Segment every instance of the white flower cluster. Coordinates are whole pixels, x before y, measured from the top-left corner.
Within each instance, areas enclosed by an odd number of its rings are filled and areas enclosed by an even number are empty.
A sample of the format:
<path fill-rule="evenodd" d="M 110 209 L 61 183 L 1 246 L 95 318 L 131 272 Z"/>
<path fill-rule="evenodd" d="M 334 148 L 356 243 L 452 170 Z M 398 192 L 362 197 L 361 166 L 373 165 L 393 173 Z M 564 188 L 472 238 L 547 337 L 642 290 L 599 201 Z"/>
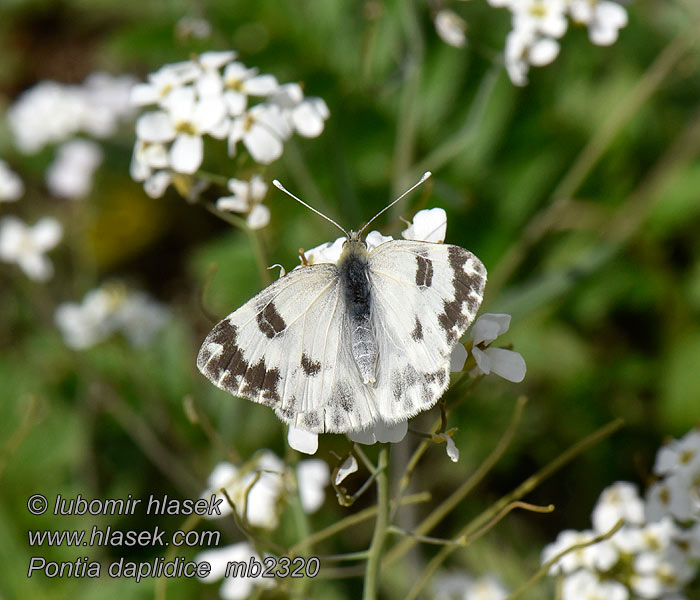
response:
<path fill-rule="evenodd" d="M 647 517 L 653 521 L 667 514 L 681 522 L 700 522 L 700 429 L 693 429 L 680 440 L 674 440 L 660 449 L 657 455 L 653 471 L 660 479 L 648 488 L 646 500 Z M 696 542 L 700 543 L 700 537 Z"/>
<path fill-rule="evenodd" d="M 466 22 L 458 15 L 453 11 L 449 9 L 440 9 L 434 17 L 434 25 L 437 33 L 444 42 L 454 47 L 461 48 L 466 45 Z"/>
<path fill-rule="evenodd" d="M 61 240 L 63 233 L 62 227 L 58 221 L 50 217 L 41 218 L 34 226 L 28 226 L 18 218 L 12 215 L 0 220 L 0 261 L 17 264 L 27 276 L 36 281 L 46 281 L 52 277 L 54 270 L 51 261 L 44 254 L 55 247 Z"/>
<path fill-rule="evenodd" d="M 508 330 L 511 316 L 485 314 L 476 321 L 472 329 L 473 337 L 472 352 L 477 364 L 478 373 L 487 373 L 492 372 L 517 383 L 524 378 L 526 369 L 524 360 L 518 353 L 504 349 L 488 347 L 498 336 Z M 402 233 L 403 239 L 442 243 L 446 237 L 447 220 L 445 211 L 439 207 L 418 211 L 412 222 Z M 350 439 L 356 443 L 369 444 L 389 442 L 398 444 L 407 434 L 407 421 L 392 424 L 378 421 L 368 428 L 347 433 Z M 341 237 L 332 242 L 328 242 L 306 251 L 298 268 L 306 265 L 318 263 L 336 263 L 341 255 L 345 237 Z M 293 426 L 289 426 L 288 442 L 293 449 L 313 455 L 318 449 L 318 435 Z M 458 342 L 452 352 L 450 368 L 452 372 L 460 372 L 464 367 L 468 354 L 466 348 Z M 376 230 L 369 233 L 365 239 L 368 251 L 394 238 L 382 234 Z M 445 441 L 447 454 L 453 462 L 458 459 L 459 453 L 450 435 L 442 434 L 442 438 L 436 441 Z"/>
<path fill-rule="evenodd" d="M 114 76 L 101 72 L 94 72 L 80 85 L 72 85 L 49 81 L 42 81 L 22 94 L 7 112 L 8 123 L 17 146 L 23 153 L 35 153 L 47 145 L 63 142 L 81 133 L 98 138 L 105 138 L 115 134 L 120 122 L 130 117 L 133 111 L 129 103 L 129 94 L 134 81 L 130 75 Z"/>
<path fill-rule="evenodd" d="M 303 509 L 308 514 L 316 512 L 321 506 L 325 498 L 325 488 L 330 480 L 329 467 L 325 461 L 318 459 L 310 459 L 299 462 L 296 468 L 296 476 L 279 457 L 269 450 L 262 450 L 252 461 L 240 468 L 228 462 L 221 462 L 216 465 L 207 481 L 208 487 L 201 496 L 208 499 L 212 493 L 223 499 L 221 506 L 221 517 L 231 514 L 232 510 L 221 490 L 226 490 L 241 516 L 252 526 L 273 530 L 278 527 L 280 513 L 285 496 L 295 492 L 297 485 Z"/>
<path fill-rule="evenodd" d="M 219 596 L 224 600 L 244 600 L 253 597 L 256 587 L 265 588 L 275 587 L 275 579 L 262 577 L 260 572 L 256 576 L 250 575 L 246 570 L 245 574 L 234 572 L 226 576 L 227 570 L 229 564 L 243 563 L 247 565 L 254 561 L 262 564 L 262 559 L 251 545 L 247 542 L 240 542 L 219 548 L 215 548 L 203 551 L 196 555 L 195 562 L 199 563 L 206 562 L 211 566 L 211 572 L 201 580 L 210 583 L 224 578 L 224 582 L 219 589 Z"/>
<path fill-rule="evenodd" d="M 46 173 L 46 183 L 49 190 L 54 196 L 66 198 L 83 198 L 89 194 L 92 188 L 93 177 L 96 170 L 103 161 L 103 153 L 99 145 L 92 141 L 80 138 L 75 138 L 58 147 L 54 161 L 49 166 Z"/>
<path fill-rule="evenodd" d="M 645 501 L 639 496 L 636 486 L 627 482 L 618 482 L 603 491 L 592 513 L 593 529 L 581 532 L 569 530 L 561 532 L 555 542 L 544 548 L 542 562 L 547 562 L 563 551 L 577 544 L 587 543 L 609 530 L 621 519 L 624 524 L 612 537 L 566 554 L 550 568 L 550 574 L 562 576 L 562 600 L 624 600 L 635 598 L 650 600 L 684 600 L 684 587 L 697 576 L 700 559 L 700 430 L 693 430 L 681 440 L 674 441 L 659 450 L 654 470 L 662 479 L 649 488 Z"/>
<path fill-rule="evenodd" d="M 222 517 L 232 514 L 232 509 L 221 490 L 225 489 L 240 516 L 251 526 L 272 530 L 278 528 L 280 515 L 285 498 L 298 491 L 303 510 L 308 514 L 316 512 L 322 505 L 325 499 L 325 489 L 330 481 L 330 471 L 326 462 L 319 459 L 300 460 L 294 471 L 270 450 L 264 450 L 240 468 L 228 462 L 217 463 L 207 481 L 208 488 L 201 495 L 208 500 L 213 494 L 224 501 L 220 504 Z M 252 558 L 261 563 L 260 558 L 251 545 L 245 541 L 224 547 L 203 551 L 194 558 L 196 562 L 208 562 L 211 566 L 211 572 L 203 581 L 212 582 L 225 577 L 227 563 L 242 561 L 248 563 Z M 274 580 L 262 577 L 258 576 L 241 576 L 232 575 L 226 578 L 219 591 L 221 598 L 228 600 L 242 600 L 249 597 L 255 586 L 274 587 Z"/>
<path fill-rule="evenodd" d="M 477 578 L 472 577 L 466 573 L 457 571 L 442 574 L 434 578 L 432 600 L 505 600 L 510 593 L 500 580 L 493 575 L 488 574 Z"/>
<path fill-rule="evenodd" d="M 530 66 L 544 66 L 554 61 L 559 52 L 558 40 L 566 33 L 568 26 L 567 16 L 576 24 L 587 25 L 591 43 L 605 46 L 613 44 L 617 39 L 619 30 L 627 24 L 628 19 L 626 10 L 621 4 L 608 0 L 487 0 L 493 7 L 507 7 L 512 13 L 512 29 L 506 38 L 505 49 L 505 65 L 510 78 L 515 85 L 522 86 L 527 84 L 527 76 Z"/>
<path fill-rule="evenodd" d="M 84 349 L 94 346 L 116 333 L 121 333 L 133 346 L 142 346 L 148 343 L 164 324 L 168 317 L 166 309 L 143 292 L 130 291 L 122 282 L 108 282 L 84 295 L 82 303 L 63 303 L 56 308 L 54 319 L 66 344 L 73 349 Z"/>
<path fill-rule="evenodd" d="M 262 203 L 267 193 L 268 187 L 260 175 L 254 175 L 247 181 L 231 178 L 226 185 L 233 195 L 219 198 L 216 203 L 216 208 L 221 211 L 228 211 L 246 214 L 246 222 L 251 229 L 259 229 L 266 226 L 270 220 L 270 209 Z"/>
<path fill-rule="evenodd" d="M 195 60 L 166 65 L 148 76 L 148 82 L 133 86 L 131 102 L 138 106 L 157 106 L 139 116 L 136 126 L 137 139 L 131 165 L 131 176 L 138 181 L 142 181 L 149 195 L 162 195 L 174 173 L 192 175 L 201 167 L 204 157 L 204 136 L 228 141 L 228 151 L 231 156 L 236 154 L 239 142 L 243 144 L 254 161 L 266 165 L 281 157 L 284 143 L 295 131 L 304 137 L 315 137 L 321 134 L 330 112 L 321 98 L 305 98 L 300 86 L 295 83 L 280 85 L 273 75 L 263 74 L 235 60 L 237 55 L 232 51 L 203 53 Z"/>
<path fill-rule="evenodd" d="M 0 159 L 0 202 L 12 202 L 17 200 L 24 194 L 24 185 L 20 177 L 15 172 L 11 170 L 8 164 L 4 161 Z"/>
<path fill-rule="evenodd" d="M 493 373 L 507 380 L 514 382 L 520 382 L 524 379 L 526 372 L 526 364 L 522 356 L 517 352 L 503 348 L 491 347 L 492 343 L 509 329 L 511 316 L 507 314 L 485 313 L 476 320 L 471 330 L 472 345 L 471 353 L 476 363 L 473 373 L 476 375 Z"/>

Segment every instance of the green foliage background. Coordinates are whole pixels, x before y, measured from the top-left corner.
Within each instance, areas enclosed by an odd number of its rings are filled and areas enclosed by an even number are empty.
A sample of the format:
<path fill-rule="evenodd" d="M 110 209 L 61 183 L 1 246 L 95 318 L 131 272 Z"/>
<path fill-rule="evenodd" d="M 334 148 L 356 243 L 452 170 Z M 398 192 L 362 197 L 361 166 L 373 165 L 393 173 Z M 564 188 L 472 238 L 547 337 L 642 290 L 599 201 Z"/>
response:
<path fill-rule="evenodd" d="M 669 436 L 678 437 L 700 422 L 700 161 L 700 56 L 696 42 L 700 6 L 691 1 L 629 3 L 630 23 L 612 48 L 591 46 L 583 29 L 572 29 L 563 40 L 560 57 L 547 68 L 531 70 L 529 87 L 514 88 L 498 61 L 510 17 L 480 0 L 453 6 L 469 23 L 469 47 L 460 51 L 442 43 L 433 30 L 429 6 L 423 2 L 279 1 L 4 0 L 0 9 L 0 105 L 43 78 L 78 83 L 95 68 L 144 76 L 162 65 L 208 49 L 236 49 L 244 62 L 285 81 L 303 81 L 306 94 L 325 98 L 332 115 L 321 138 L 292 140 L 267 173 L 349 228 L 364 222 L 427 168 L 435 178 L 380 224 L 383 233 L 397 235 L 405 218 L 424 206 L 443 206 L 448 214 L 447 241 L 467 247 L 481 258 L 491 274 L 483 311 L 512 313 L 514 321 L 506 338 L 526 359 L 529 374 L 521 385 L 487 377 L 461 404 L 451 420 L 462 456 L 455 466 L 440 446 L 431 449 L 417 470 L 414 487 L 443 499 L 481 463 L 503 431 L 519 394 L 530 398 L 516 441 L 486 481 L 434 533 L 448 538 L 473 516 L 583 436 L 618 416 L 627 427 L 567 466 L 525 499 L 558 507 L 552 515 L 514 513 L 477 544 L 454 554 L 448 565 L 476 573 L 495 571 L 514 589 L 538 568 L 540 549 L 563 528 L 587 529 L 594 502 L 604 487 L 621 478 L 646 486 L 657 447 Z M 0 129 L 0 154 L 20 170 L 29 190 L 19 204 L 0 206 L 31 221 L 51 213 L 66 226 L 66 241 L 53 253 L 57 276 L 45 286 L 31 282 L 10 265 L 0 268 L 0 591 L 4 598 L 152 598 L 152 581 L 25 578 L 30 555 L 40 554 L 55 560 L 74 560 L 73 548 L 28 548 L 27 528 L 89 528 L 96 523 L 138 530 L 156 525 L 145 518 L 31 517 L 25 507 L 30 494 L 113 498 L 165 494 L 197 498 L 213 465 L 226 456 L 184 413 L 183 399 L 193 397 L 223 438 L 245 458 L 264 446 L 284 455 L 285 430 L 268 409 L 229 397 L 201 378 L 193 361 L 210 324 L 198 301 L 203 287 L 207 309 L 222 317 L 262 288 L 248 238 L 172 192 L 152 201 L 127 174 L 134 129 L 129 127 L 106 144 L 107 158 L 91 197 L 83 204 L 50 200 L 41 183 L 51 152 L 24 159 L 15 152 L 7 129 Z M 53 308 L 116 275 L 148 290 L 172 307 L 172 321 L 152 346 L 137 350 L 118 338 L 83 352 L 68 351 L 53 323 Z M 268 197 L 273 222 L 262 234 L 269 262 L 294 267 L 298 247 L 311 247 L 338 236 L 329 225 L 273 190 Z M 419 566 L 436 552 L 424 545 L 406 561 L 383 573 L 385 598 L 401 598 Z M 320 545 L 315 551 L 325 554 L 364 549 L 371 534 L 371 522 Z M 209 41 L 182 40 L 173 35 L 175 23 L 184 15 L 205 16 L 215 28 Z M 168 598 L 217 598 L 217 587 L 179 579 L 168 586 Z M 315 598 L 355 598 L 362 585 L 356 580 L 318 582 Z M 350 513 L 334 504 L 331 493 L 313 525 L 318 528 Z M 230 177 L 240 173 L 224 151 L 205 168 Z M 346 448 L 341 436 L 324 436 L 318 455 L 334 464 L 330 451 Z M 286 512 L 279 540 L 295 540 L 295 524 Z M 111 549 L 93 549 L 89 556 L 108 560 L 120 555 Z M 156 554 L 146 549 L 124 554 L 144 561 Z M 529 598 L 547 598 L 550 583 L 543 583 Z M 179 518 L 157 520 L 169 530 L 181 526 Z M 225 539 L 238 540 L 234 526 L 223 525 Z M 427 428 L 433 416 L 419 420 L 416 428 Z M 347 486 L 360 486 L 362 476 L 353 476 Z M 408 451 L 396 448 L 397 461 Z"/>

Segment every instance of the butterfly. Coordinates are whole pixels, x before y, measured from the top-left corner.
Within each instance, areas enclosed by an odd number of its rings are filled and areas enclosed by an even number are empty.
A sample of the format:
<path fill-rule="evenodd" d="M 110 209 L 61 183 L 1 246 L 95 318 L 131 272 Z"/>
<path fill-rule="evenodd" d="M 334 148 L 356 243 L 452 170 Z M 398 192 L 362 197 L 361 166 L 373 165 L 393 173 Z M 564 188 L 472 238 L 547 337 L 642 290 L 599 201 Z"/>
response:
<path fill-rule="evenodd" d="M 449 386 L 450 353 L 474 319 L 482 301 L 487 272 L 479 258 L 459 246 L 412 240 L 389 240 L 368 251 L 362 233 L 372 221 L 428 178 L 428 174 L 364 225 L 358 232 L 348 231 L 286 190 L 276 179 L 274 185 L 342 230 L 346 238 L 338 263 L 310 264 L 287 273 L 217 324 L 203 342 L 196 361 L 200 371 L 218 387 L 230 393 L 271 407 L 284 423 L 315 433 L 362 430 L 381 420 L 387 423 L 399 423 L 434 405 Z"/>

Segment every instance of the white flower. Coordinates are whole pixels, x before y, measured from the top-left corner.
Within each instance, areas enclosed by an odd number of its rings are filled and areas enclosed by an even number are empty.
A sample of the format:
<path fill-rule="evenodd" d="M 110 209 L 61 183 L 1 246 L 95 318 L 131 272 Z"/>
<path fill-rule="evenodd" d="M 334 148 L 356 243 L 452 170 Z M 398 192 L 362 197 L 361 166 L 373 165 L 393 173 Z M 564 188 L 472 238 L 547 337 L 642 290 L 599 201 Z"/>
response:
<path fill-rule="evenodd" d="M 73 303 L 62 303 L 57 307 L 54 317 L 56 324 L 61 331 L 65 344 L 74 349 L 84 349 L 92 346 L 107 338 L 113 332 L 113 323 L 110 318 L 114 310 L 114 305 L 120 303 L 121 299 L 114 288 L 102 287 L 91 291 L 86 294 L 81 304 Z"/>
<path fill-rule="evenodd" d="M 462 572 L 454 572 L 437 576 L 433 585 L 434 592 L 432 596 L 433 600 L 504 600 L 509 594 L 507 589 L 494 575 L 485 575 L 479 578 L 475 579 Z"/>
<path fill-rule="evenodd" d="M 280 507 L 284 494 L 293 492 L 294 480 L 283 461 L 269 450 L 264 450 L 249 463 L 241 468 L 227 462 L 217 463 L 207 481 L 208 488 L 202 493 L 202 498 L 208 498 L 213 494 L 222 499 L 221 515 L 214 515 L 207 518 L 215 518 L 231 514 L 232 509 L 220 490 L 225 489 L 230 497 L 238 513 L 254 526 L 272 530 L 278 526 Z M 296 482 L 304 511 L 310 513 L 317 511 L 325 500 L 325 488 L 329 482 L 330 476 L 328 464 L 319 459 L 299 461 L 297 467 Z"/>
<path fill-rule="evenodd" d="M 219 137 L 221 124 L 226 122 L 226 110 L 222 100 L 215 98 L 198 99 L 193 87 L 182 87 L 171 91 L 161 104 L 166 110 L 146 112 L 137 121 L 136 132 L 139 139 L 148 143 L 172 143 L 169 150 L 169 165 L 174 171 L 191 175 L 200 167 L 203 159 L 203 143 L 202 136 L 206 134 Z"/>
<path fill-rule="evenodd" d="M 446 433 L 434 434 L 433 439 L 437 441 L 446 441 L 446 451 L 449 458 L 454 462 L 458 462 L 459 458 L 459 450 L 451 436 Z"/>
<path fill-rule="evenodd" d="M 465 46 L 466 42 L 466 22 L 458 15 L 454 11 L 447 9 L 441 9 L 436 15 L 434 19 L 434 23 L 437 33 L 444 42 L 454 47 L 461 48 Z"/>
<path fill-rule="evenodd" d="M 626 600 L 630 597 L 627 588 L 623 585 L 614 581 L 601 581 L 595 574 L 585 570 L 581 570 L 565 578 L 563 582 L 562 593 L 562 600 Z"/>
<path fill-rule="evenodd" d="M 498 579 L 491 575 L 485 575 L 473 581 L 469 587 L 465 590 L 464 600 L 504 600 L 508 597 L 509 593 L 507 589 Z"/>
<path fill-rule="evenodd" d="M 423 241 L 441 243 L 445 240 L 447 223 L 446 212 L 441 208 L 435 208 L 421 210 L 416 213 L 410 226 L 402 232 L 402 238 L 410 240 Z"/>
<path fill-rule="evenodd" d="M 352 454 L 346 458 L 346 459 L 339 468 L 334 481 L 335 485 L 339 485 L 347 476 L 353 473 L 358 471 L 358 465 L 357 461 Z"/>
<path fill-rule="evenodd" d="M 259 75 L 258 69 L 248 68 L 240 62 L 231 62 L 224 70 L 222 80 L 222 92 L 230 115 L 235 117 L 243 114 L 247 108 L 248 96 L 266 97 L 276 92 L 279 86 L 275 76 L 267 74 Z"/>
<path fill-rule="evenodd" d="M 288 440 L 290 447 L 300 452 L 312 455 L 315 454 L 318 449 L 318 434 L 299 428 L 289 425 Z"/>
<path fill-rule="evenodd" d="M 9 202 L 18 200 L 24 194 L 24 185 L 20 177 L 10 169 L 8 164 L 4 161 L 0 159 L 0 202 Z"/>
<path fill-rule="evenodd" d="M 523 380 L 526 373 L 526 363 L 519 353 L 506 349 L 489 347 L 491 343 L 499 336 L 508 330 L 511 319 L 510 315 L 486 313 L 479 317 L 472 327 L 471 334 L 473 345 L 471 351 L 477 365 L 478 373 L 488 374 L 492 372 L 512 382 L 519 382 Z"/>
<path fill-rule="evenodd" d="M 267 193 L 268 186 L 259 175 L 255 175 L 248 181 L 229 179 L 227 186 L 232 193 L 232 196 L 220 197 L 216 203 L 217 210 L 247 213 L 247 223 L 253 229 L 259 229 L 267 225 L 270 219 L 270 211 L 262 202 Z"/>
<path fill-rule="evenodd" d="M 37 281 L 47 281 L 53 274 L 53 266 L 51 262 L 44 254 L 56 246 L 62 238 L 62 227 L 58 221 L 49 217 L 42 218 L 34 226 L 29 227 L 16 217 L 6 217 L 0 223 L 0 260 L 18 264 L 28 277 Z"/>
<path fill-rule="evenodd" d="M 153 104 L 160 104 L 173 91 L 178 89 L 187 84 L 194 82 L 201 72 L 201 68 L 195 61 L 184 61 L 177 63 L 165 65 L 155 72 L 147 75 L 148 83 L 138 83 L 132 87 L 130 100 L 133 105 L 142 106 Z"/>
<path fill-rule="evenodd" d="M 582 568 L 587 568 L 592 569 L 595 563 L 594 558 L 596 554 L 591 552 L 592 546 L 587 546 L 567 553 L 549 568 L 549 575 L 555 575 L 561 573 L 567 574 L 572 573 Z M 594 531 L 586 531 L 580 532 L 572 530 L 564 530 L 558 534 L 556 541 L 547 545 L 543 550 L 541 560 L 543 564 L 548 562 L 561 552 L 577 545 L 590 542 L 595 536 Z"/>
<path fill-rule="evenodd" d="M 281 156 L 283 149 L 283 143 L 291 134 L 291 129 L 280 108 L 274 105 L 258 104 L 242 115 L 233 120 L 228 141 L 228 149 L 231 156 L 235 155 L 237 143 L 241 140 L 255 162 L 263 164 L 269 164 Z"/>
<path fill-rule="evenodd" d="M 7 117 L 17 145 L 22 152 L 29 153 L 37 152 L 45 145 L 65 141 L 82 132 L 101 138 L 113 135 L 120 121 L 130 117 L 131 111 L 128 101 L 129 90 L 133 84 L 133 79 L 129 76 L 113 76 L 98 72 L 90 75 L 82 85 L 68 85 L 50 81 L 43 81 L 21 95 L 8 111 Z"/>
<path fill-rule="evenodd" d="M 693 429 L 680 440 L 673 440 L 667 444 L 661 447 L 657 454 L 654 466 L 654 473 L 658 475 L 668 475 L 675 472 L 684 470 L 695 471 L 700 462 L 700 429 Z"/>
<path fill-rule="evenodd" d="M 617 39 L 619 30 L 627 25 L 628 19 L 626 9 L 616 2 L 605 0 L 570 0 L 569 10 L 573 20 L 587 25 L 591 42 L 597 45 L 606 46 L 613 44 Z"/>
<path fill-rule="evenodd" d="M 81 198 L 87 196 L 92 188 L 92 181 L 94 173 L 103 160 L 103 154 L 100 146 L 93 142 L 88 140 L 77 138 L 63 144 L 58 148 L 56 157 L 47 170 L 46 181 L 49 191 L 56 196 L 70 198 Z"/>
<path fill-rule="evenodd" d="M 621 518 L 627 524 L 641 525 L 644 521 L 644 504 L 638 493 L 637 487 L 629 482 L 620 481 L 603 490 L 593 510 L 591 519 L 595 530 L 599 533 L 605 533 L 614 527 Z"/>
<path fill-rule="evenodd" d="M 261 576 L 264 565 L 254 573 L 250 571 L 253 561 L 262 566 L 262 561 L 250 544 L 246 542 L 241 542 L 220 548 L 206 550 L 196 555 L 194 559 L 197 563 L 207 562 L 211 568 L 210 574 L 202 580 L 212 582 L 220 579 L 228 574 L 219 591 L 221 597 L 225 600 L 244 600 L 250 597 L 254 590 L 255 585 L 267 588 L 274 586 L 274 579 L 265 578 Z"/>
<path fill-rule="evenodd" d="M 472 584 L 472 578 L 465 573 L 456 571 L 440 574 L 436 577 L 432 583 L 433 591 L 432 600 L 463 600 L 466 592 Z"/>
<path fill-rule="evenodd" d="M 366 445 L 371 445 L 378 442 L 383 443 L 389 442 L 392 443 L 397 443 L 404 439 L 407 432 L 407 421 L 401 421 L 397 423 L 387 423 L 382 420 L 378 420 L 373 424 L 362 430 L 351 431 L 346 434 L 352 441 Z"/>
<path fill-rule="evenodd" d="M 341 237 L 332 242 L 327 242 L 304 252 L 308 264 L 329 263 L 336 263 L 339 259 L 343 249 L 343 245 L 346 240 L 346 237 Z"/>
<path fill-rule="evenodd" d="M 120 331 L 133 346 L 146 345 L 161 328 L 167 319 L 168 314 L 164 307 L 143 293 L 130 291 L 121 282 L 111 281 L 85 294 L 82 303 L 64 303 L 58 306 L 54 319 L 63 336 L 65 344 L 74 349 L 84 349 L 92 346 Z"/>
<path fill-rule="evenodd" d="M 565 14 L 566 6 L 564 0 L 520 0 L 513 4 L 513 29 L 523 31 L 527 31 L 548 37 L 559 38 L 566 32 L 567 24 Z"/>
<path fill-rule="evenodd" d="M 188 16 L 184 16 L 176 23 L 175 28 L 176 35 L 181 38 L 206 39 L 211 35 L 212 30 L 212 26 L 206 19 L 202 18 Z"/>
<path fill-rule="evenodd" d="M 154 336 L 163 326 L 168 318 L 168 311 L 160 304 L 143 292 L 130 292 L 115 314 L 116 327 L 127 339 L 134 346 L 143 346 L 149 343 Z"/>
<path fill-rule="evenodd" d="M 297 83 L 290 83 L 280 86 L 276 93 L 269 100 L 279 107 L 291 127 L 304 137 L 311 138 L 319 136 L 324 129 L 325 121 L 329 118 L 330 114 L 328 107 L 323 99 L 314 97 L 305 99 L 301 86 Z"/>
<path fill-rule="evenodd" d="M 524 86 L 528 83 L 527 75 L 530 65 L 541 66 L 549 64 L 557 57 L 559 50 L 559 44 L 552 38 L 538 36 L 535 30 L 525 27 L 513 29 L 507 36 L 505 47 L 505 66 L 512 83 L 518 86 Z"/>
<path fill-rule="evenodd" d="M 325 461 L 318 459 L 310 459 L 308 460 L 300 461 L 297 466 L 297 480 L 302 507 L 305 513 L 310 514 L 316 512 L 322 505 L 325 499 L 325 487 L 329 484 L 330 478 L 330 471 L 328 465 Z"/>
<path fill-rule="evenodd" d="M 104 138 L 116 135 L 120 122 L 133 118 L 134 108 L 130 102 L 131 89 L 137 81 L 130 75 L 118 75 L 114 76 L 106 72 L 98 71 L 89 75 L 83 83 L 80 89 L 83 100 L 82 122 L 79 130 L 99 138 Z"/>
<path fill-rule="evenodd" d="M 278 505 L 284 488 L 284 463 L 269 450 L 264 450 L 254 460 L 249 468 L 242 470 L 229 463 L 222 462 L 215 467 L 207 481 L 208 489 L 202 494 L 202 498 L 209 498 L 212 493 L 222 499 L 221 516 L 231 514 L 232 510 L 225 497 L 219 490 L 226 489 L 239 514 L 253 526 L 268 529 L 276 529 L 279 523 Z M 211 517 L 218 518 L 219 514 Z M 246 511 L 243 515 L 244 505 Z"/>
<path fill-rule="evenodd" d="M 647 518 L 653 521 L 669 516 L 673 516 L 682 521 L 700 518 L 700 502 L 698 498 L 698 490 L 700 490 L 700 477 L 694 482 L 694 478 L 690 477 L 685 473 L 679 473 L 671 476 L 664 480 L 652 484 L 647 491 L 645 510 Z"/>
<path fill-rule="evenodd" d="M 639 554 L 634 559 L 634 573 L 630 579 L 630 586 L 633 592 L 642 598 L 655 599 L 670 592 L 678 591 L 695 576 L 696 569 L 690 565 L 686 556 L 673 544 L 662 548 Z"/>
<path fill-rule="evenodd" d="M 461 372 L 463 369 L 465 364 L 468 357 L 468 353 L 464 345 L 458 342 L 453 349 L 450 356 L 450 372 Z"/>
<path fill-rule="evenodd" d="M 674 538 L 674 540 L 685 553 L 691 558 L 696 560 L 700 560 L 700 521 L 698 521 L 691 528 L 679 531 Z"/>

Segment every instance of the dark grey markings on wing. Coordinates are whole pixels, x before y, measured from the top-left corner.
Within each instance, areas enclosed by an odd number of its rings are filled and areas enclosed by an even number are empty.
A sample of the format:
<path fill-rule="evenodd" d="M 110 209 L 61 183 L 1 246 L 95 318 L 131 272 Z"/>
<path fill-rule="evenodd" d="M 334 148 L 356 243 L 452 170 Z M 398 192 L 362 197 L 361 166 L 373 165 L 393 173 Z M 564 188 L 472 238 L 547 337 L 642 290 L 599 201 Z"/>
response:
<path fill-rule="evenodd" d="M 431 260 L 424 256 L 416 255 L 417 266 L 416 277 L 416 285 L 420 287 L 429 287 L 432 285 L 433 273 L 433 265 Z"/>
<path fill-rule="evenodd" d="M 438 320 L 445 332 L 448 343 L 452 344 L 465 329 L 478 309 L 482 294 L 485 281 L 483 267 L 480 262 L 475 261 L 475 267 L 480 270 L 471 274 L 465 272 L 464 267 L 471 255 L 468 251 L 456 246 L 450 246 L 448 250 L 448 260 L 453 273 L 452 283 L 454 292 L 454 299 L 450 301 L 444 300 L 443 305 L 444 312 L 438 315 Z M 468 313 L 465 313 L 463 306 L 466 302 Z"/>
<path fill-rule="evenodd" d="M 303 414 L 302 419 L 303 426 L 312 431 L 318 429 L 321 425 L 321 420 L 317 411 L 310 411 Z"/>
<path fill-rule="evenodd" d="M 348 422 L 348 416 L 356 411 L 357 407 L 357 400 L 352 387 L 346 380 L 337 380 L 334 385 L 330 398 L 327 402 L 326 409 L 330 417 L 330 421 L 333 429 L 337 430 L 345 427 Z"/>
<path fill-rule="evenodd" d="M 423 330 L 422 325 L 416 314 L 415 319 L 415 326 L 411 334 L 412 339 L 417 342 L 423 340 Z"/>
<path fill-rule="evenodd" d="M 277 334 L 285 330 L 287 326 L 284 320 L 278 312 L 273 302 L 269 301 L 257 315 L 257 323 L 260 330 L 263 333 L 269 338 L 273 338 Z"/>
<path fill-rule="evenodd" d="M 200 351 L 198 358 L 198 366 L 201 372 L 219 387 L 235 395 L 242 395 L 259 401 L 269 406 L 276 406 L 280 401 L 279 391 L 280 375 L 278 368 L 267 369 L 262 357 L 256 364 L 251 366 L 244 357 L 244 353 L 237 344 L 238 330 L 229 320 L 225 319 L 216 325 L 207 338 Z"/>
<path fill-rule="evenodd" d="M 318 375 L 321 369 L 321 363 L 317 361 L 313 361 L 306 353 L 302 353 L 301 364 L 302 368 L 304 372 L 307 376 L 312 377 Z"/>

